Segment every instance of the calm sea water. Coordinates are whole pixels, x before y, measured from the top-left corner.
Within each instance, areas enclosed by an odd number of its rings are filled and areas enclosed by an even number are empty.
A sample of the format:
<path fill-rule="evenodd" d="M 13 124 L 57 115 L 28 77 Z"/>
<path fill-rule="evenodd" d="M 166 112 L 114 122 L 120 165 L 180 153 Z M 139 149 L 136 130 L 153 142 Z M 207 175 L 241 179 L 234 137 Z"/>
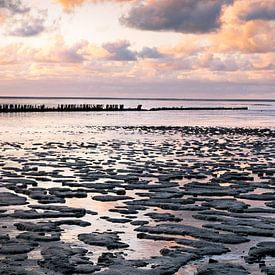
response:
<path fill-rule="evenodd" d="M 45 104 L 48 106 L 55 106 L 58 104 L 123 104 L 127 107 L 135 107 L 141 103 L 144 108 L 178 106 L 191 107 L 248 107 L 249 110 L 232 111 L 226 110 L 222 111 L 218 110 L 212 111 L 171 111 L 149 112 L 101 112 L 97 113 L 91 112 L 63 113 L 32 113 L 0 114 L 0 124 L 1 136 L 6 135 L 11 138 L 15 135 L 21 135 L 48 132 L 46 133 L 68 133 L 85 132 L 90 126 L 213 126 L 236 127 L 260 127 L 275 128 L 275 100 L 271 101 L 189 101 L 179 100 L 175 101 L 169 100 L 149 100 L 111 99 L 44 99 L 30 98 L 26 99 L 20 98 L 0 98 L 0 104 L 10 103 L 31 104 Z"/>

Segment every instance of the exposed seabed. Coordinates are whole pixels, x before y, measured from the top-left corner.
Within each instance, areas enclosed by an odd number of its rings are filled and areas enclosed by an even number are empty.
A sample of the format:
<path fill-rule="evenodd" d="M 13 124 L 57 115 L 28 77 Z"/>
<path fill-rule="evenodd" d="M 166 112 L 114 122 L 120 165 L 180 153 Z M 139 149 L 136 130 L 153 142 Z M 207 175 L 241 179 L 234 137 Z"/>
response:
<path fill-rule="evenodd" d="M 12 142 L 2 139 L 0 150 L 0 274 L 168 274 L 275 274 L 275 252 L 275 209 L 275 166 L 275 131 L 268 129 L 181 127 L 96 127 L 86 141 L 51 141 L 43 139 L 31 142 Z M 116 132 L 122 132 L 120 136 L 112 137 Z M 96 137 L 107 132 L 105 138 Z"/>

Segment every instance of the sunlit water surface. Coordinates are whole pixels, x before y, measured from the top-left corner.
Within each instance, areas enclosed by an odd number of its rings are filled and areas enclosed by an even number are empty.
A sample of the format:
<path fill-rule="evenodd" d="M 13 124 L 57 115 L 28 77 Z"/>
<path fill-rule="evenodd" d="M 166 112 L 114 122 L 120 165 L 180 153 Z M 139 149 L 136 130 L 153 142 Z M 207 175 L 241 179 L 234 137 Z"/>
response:
<path fill-rule="evenodd" d="M 178 101 L 156 100 L 137 100 L 71 99 L 5 99 L 1 98 L 0 104 L 12 103 L 15 104 L 45 104 L 48 106 L 55 106 L 58 104 L 123 104 L 127 107 L 135 107 L 140 103 L 144 108 L 177 106 L 190 107 L 248 107 L 250 110 L 226 110 L 222 111 L 218 110 L 172 111 L 146 112 L 102 112 L 98 113 L 92 112 L 62 113 L 28 113 L 6 114 L 0 114 L 0 122 L 1 136 L 8 135 L 11 140 L 15 138 L 21 140 L 29 136 L 39 138 L 44 137 L 58 139 L 61 134 L 63 138 L 69 135 L 85 133 L 93 126 L 217 126 L 224 127 L 275 128 L 275 101 Z"/>

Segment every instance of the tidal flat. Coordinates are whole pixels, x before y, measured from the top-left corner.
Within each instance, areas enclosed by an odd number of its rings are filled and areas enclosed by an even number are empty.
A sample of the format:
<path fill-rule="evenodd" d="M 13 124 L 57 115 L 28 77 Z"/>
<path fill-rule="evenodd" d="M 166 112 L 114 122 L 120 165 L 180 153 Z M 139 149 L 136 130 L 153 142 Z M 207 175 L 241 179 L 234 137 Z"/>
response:
<path fill-rule="evenodd" d="M 51 140 L 44 137 L 18 141 L 1 137 L 0 157 L 0 274 L 34 274 L 102 274 L 107 275 L 124 274 L 179 274 L 196 275 L 245 274 L 275 274 L 275 164 L 275 131 L 270 129 L 206 127 L 189 127 L 117 126 L 91 126 L 83 139 L 82 135 L 73 131 L 66 133 L 71 138 Z"/>

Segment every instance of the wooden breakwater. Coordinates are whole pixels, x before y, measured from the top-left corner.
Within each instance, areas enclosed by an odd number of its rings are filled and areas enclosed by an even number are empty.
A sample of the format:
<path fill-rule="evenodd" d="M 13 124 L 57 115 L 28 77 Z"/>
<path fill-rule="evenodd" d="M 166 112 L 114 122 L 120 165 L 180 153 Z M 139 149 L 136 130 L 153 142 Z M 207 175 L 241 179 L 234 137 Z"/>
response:
<path fill-rule="evenodd" d="M 168 111 L 181 110 L 216 110 L 248 110 L 248 107 L 164 107 L 147 109 L 143 109 L 141 104 L 134 108 L 127 108 L 122 104 L 105 104 L 107 105 L 99 104 L 60 104 L 54 107 L 50 107 L 45 105 L 19 104 L 0 104 L 0 113 L 14 113 L 45 112 L 99 112 L 106 111 L 104 112 L 121 111 L 165 111 L 170 110 Z"/>
<path fill-rule="evenodd" d="M 0 113 L 6 113 L 29 112 L 78 112 L 87 111 L 85 112 L 92 111 L 96 112 L 99 111 L 138 111 L 142 110 L 142 105 L 139 105 L 135 108 L 125 108 L 123 104 L 105 104 L 107 105 L 99 104 L 60 104 L 57 106 L 53 107 L 49 107 L 43 104 L 43 105 L 20 104 L 4 104 L 0 105 Z"/>

